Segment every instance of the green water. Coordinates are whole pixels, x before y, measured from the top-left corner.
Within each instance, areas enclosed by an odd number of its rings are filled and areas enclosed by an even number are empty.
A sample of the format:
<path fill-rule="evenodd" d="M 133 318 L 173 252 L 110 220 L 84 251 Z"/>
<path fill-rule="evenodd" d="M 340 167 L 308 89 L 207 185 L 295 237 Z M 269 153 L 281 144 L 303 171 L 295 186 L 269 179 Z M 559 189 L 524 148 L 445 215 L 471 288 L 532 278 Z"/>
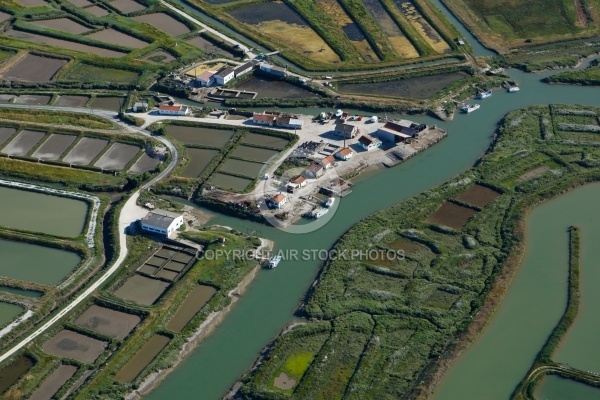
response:
<path fill-rule="evenodd" d="M 536 391 L 535 398 L 539 400 L 596 400 L 600 398 L 600 388 L 593 387 L 577 381 L 563 378 L 556 375 L 551 375 L 543 378 Z"/>
<path fill-rule="evenodd" d="M 5 326 L 14 320 L 17 316 L 23 312 L 23 308 L 17 305 L 0 301 L 0 328 Z"/>
<path fill-rule="evenodd" d="M 84 228 L 88 206 L 84 201 L 29 191 L 0 186 L 0 226 L 45 233 L 53 235 L 74 237 L 79 235 Z"/>
<path fill-rule="evenodd" d="M 0 277 L 4 277 L 43 284 L 52 285 L 60 283 L 78 264 L 81 260 L 80 256 L 74 253 L 54 248 L 19 242 L 0 239 Z"/>
<path fill-rule="evenodd" d="M 555 361 L 586 371 L 600 372 L 600 359 L 596 351 L 589 351 L 598 347 L 600 335 L 600 311 L 597 306 L 600 302 L 600 269 L 598 265 L 600 258 L 600 248 L 596 244 L 600 234 L 600 215 L 595 212 L 589 212 L 592 208 L 587 208 L 589 214 L 582 224 L 581 279 L 581 300 L 579 313 L 574 323 L 554 356 Z M 595 391 L 600 399 L 600 389 Z M 588 195 L 592 198 L 596 193 Z M 588 207 L 593 207 L 591 201 Z"/>
<path fill-rule="evenodd" d="M 512 76 L 523 89 L 516 94 L 498 90 L 489 98 L 478 102 L 482 104 L 480 111 L 467 115 L 459 114 L 451 124 L 425 117 L 406 117 L 416 121 L 437 125 L 449 131 L 448 137 L 428 150 L 400 165 L 380 172 L 360 181 L 354 186 L 352 194 L 342 199 L 331 223 L 314 232 L 302 235 L 287 234 L 279 230 L 220 215 L 211 222 L 231 226 L 241 231 L 257 228 L 257 234 L 275 240 L 276 250 L 295 249 L 328 249 L 351 226 L 373 213 L 436 186 L 468 169 L 488 147 L 497 123 L 509 111 L 535 104 L 554 103 L 600 105 L 600 90 L 590 87 L 544 85 L 539 80 L 548 74 L 533 75 L 510 70 Z M 190 398 L 202 393 L 201 399 L 219 399 L 243 372 L 251 367 L 261 349 L 273 339 L 292 318 L 294 311 L 302 300 L 320 268 L 319 260 L 282 261 L 277 269 L 261 272 L 222 324 L 147 398 L 153 399 Z M 564 309 L 566 288 L 566 260 L 539 279 L 557 287 L 557 292 L 543 292 L 544 305 L 538 312 L 548 321 L 536 329 L 538 335 L 518 347 L 527 348 L 530 354 L 537 352 Z M 447 378 L 447 385 L 456 380 L 457 386 L 470 377 L 457 373 Z M 557 248 L 567 249 L 566 231 L 556 239 Z M 298 109 L 290 112 L 307 112 L 315 109 Z M 389 182 L 403 182 L 392 187 Z M 521 335 L 530 336 L 526 331 L 520 331 Z M 504 352 L 505 359 L 512 353 Z"/>
<path fill-rule="evenodd" d="M 14 287 L 4 286 L 0 286 L 0 292 L 1 292 L 18 295 L 28 297 L 34 298 L 38 298 L 42 296 L 44 293 L 39 291 L 23 289 L 18 288 Z"/>
<path fill-rule="evenodd" d="M 549 334 L 562 316 L 566 305 L 568 274 L 568 227 L 572 225 L 580 226 L 583 244 L 582 273 L 583 290 L 582 309 L 587 310 L 593 315 L 583 316 L 575 324 L 582 329 L 590 329 L 596 340 L 585 335 L 581 342 L 573 343 L 574 336 L 569 337 L 568 360 L 593 359 L 597 352 L 589 350 L 598 344 L 597 328 L 598 310 L 594 307 L 599 296 L 594 294 L 593 285 L 598 283 L 599 272 L 590 256 L 598 258 L 600 251 L 593 243 L 600 235 L 600 213 L 591 212 L 600 197 L 600 184 L 590 184 L 544 204 L 535 209 L 527 219 L 527 251 L 518 274 L 513 280 L 504 300 L 488 326 L 477 341 L 465 352 L 448 373 L 436 392 L 434 399 L 443 400 L 484 398 L 492 392 L 497 399 L 508 399 L 516 386 L 525 375 Z M 590 356 L 583 356 L 586 351 Z"/>

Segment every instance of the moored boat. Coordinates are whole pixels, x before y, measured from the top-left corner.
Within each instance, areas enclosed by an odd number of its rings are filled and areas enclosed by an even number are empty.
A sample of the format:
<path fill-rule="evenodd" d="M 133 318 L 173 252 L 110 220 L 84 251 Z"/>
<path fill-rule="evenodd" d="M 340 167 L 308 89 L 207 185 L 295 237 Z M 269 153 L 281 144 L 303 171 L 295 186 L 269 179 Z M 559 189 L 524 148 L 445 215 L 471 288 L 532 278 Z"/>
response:
<path fill-rule="evenodd" d="M 492 95 L 492 91 L 490 90 L 484 92 L 480 92 L 477 96 L 478 99 L 484 99 L 491 96 Z"/>
<path fill-rule="evenodd" d="M 335 198 L 334 197 L 330 197 L 324 204 L 324 206 L 328 208 L 332 206 L 333 206 L 334 202 L 335 202 Z"/>
<path fill-rule="evenodd" d="M 467 104 L 467 105 L 461 108 L 461 110 L 465 113 L 470 113 L 479 109 L 481 105 L 477 104 Z"/>
<path fill-rule="evenodd" d="M 330 210 L 327 208 L 317 208 L 311 212 L 308 216 L 311 218 L 317 219 L 321 217 L 326 214 Z"/>
<path fill-rule="evenodd" d="M 513 86 L 509 88 L 508 91 L 509 92 L 511 93 L 519 91 L 521 89 L 517 86 Z"/>
<path fill-rule="evenodd" d="M 280 255 L 278 255 L 273 257 L 269 260 L 268 267 L 271 269 L 276 268 L 282 258 Z"/>

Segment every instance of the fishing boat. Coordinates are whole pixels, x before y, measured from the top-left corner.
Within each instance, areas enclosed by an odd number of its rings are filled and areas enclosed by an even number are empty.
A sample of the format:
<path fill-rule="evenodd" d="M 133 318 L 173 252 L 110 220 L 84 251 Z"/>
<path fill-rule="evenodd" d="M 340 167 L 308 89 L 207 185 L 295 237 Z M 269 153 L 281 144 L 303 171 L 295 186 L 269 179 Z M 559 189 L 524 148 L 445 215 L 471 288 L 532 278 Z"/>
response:
<path fill-rule="evenodd" d="M 309 215 L 310 218 L 318 219 L 319 218 L 326 214 L 330 210 L 327 208 L 316 208 L 316 209 L 312 211 Z"/>
<path fill-rule="evenodd" d="M 324 204 L 325 207 L 330 208 L 332 205 L 333 207 L 334 201 L 335 203 L 335 198 L 333 197 L 329 197 L 329 198 Z"/>
<path fill-rule="evenodd" d="M 521 89 L 517 86 L 513 86 L 509 88 L 508 91 L 509 92 L 511 93 L 519 91 Z"/>
<path fill-rule="evenodd" d="M 467 104 L 467 105 L 461 108 L 461 110 L 465 113 L 470 113 L 479 109 L 481 105 L 477 104 Z"/>
<path fill-rule="evenodd" d="M 484 99 L 491 96 L 492 95 L 492 91 L 490 90 L 484 92 L 480 92 L 477 96 L 478 99 Z"/>
<path fill-rule="evenodd" d="M 269 260 L 268 267 L 271 269 L 276 268 L 281 260 L 283 258 L 279 255 L 273 257 Z"/>

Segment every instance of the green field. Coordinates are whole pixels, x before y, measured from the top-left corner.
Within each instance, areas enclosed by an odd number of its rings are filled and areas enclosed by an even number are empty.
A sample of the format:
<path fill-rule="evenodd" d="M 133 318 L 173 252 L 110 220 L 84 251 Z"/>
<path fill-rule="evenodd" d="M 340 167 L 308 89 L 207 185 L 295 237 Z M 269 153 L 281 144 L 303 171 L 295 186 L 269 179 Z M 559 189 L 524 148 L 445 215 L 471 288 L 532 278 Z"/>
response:
<path fill-rule="evenodd" d="M 136 72 L 112 68 L 106 68 L 80 63 L 73 67 L 62 79 L 72 80 L 80 82 L 98 82 L 130 83 L 139 78 L 139 74 Z"/>

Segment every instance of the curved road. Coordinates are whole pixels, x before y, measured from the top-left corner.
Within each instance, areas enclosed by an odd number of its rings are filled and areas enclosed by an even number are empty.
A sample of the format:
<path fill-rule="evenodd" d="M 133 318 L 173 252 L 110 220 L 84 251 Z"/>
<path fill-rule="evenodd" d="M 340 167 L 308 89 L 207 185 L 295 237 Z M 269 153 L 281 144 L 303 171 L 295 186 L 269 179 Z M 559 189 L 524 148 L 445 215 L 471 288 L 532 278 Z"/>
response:
<path fill-rule="evenodd" d="M 154 137 L 168 147 L 171 152 L 172 158 L 170 163 L 166 168 L 150 181 L 134 192 L 124 205 L 119 218 L 119 254 L 116 260 L 111 267 L 86 289 L 67 305 L 36 330 L 0 356 L 0 363 L 6 360 L 31 342 L 48 329 L 81 303 L 96 290 L 121 267 L 128 254 L 126 239 L 125 229 L 137 220 L 139 212 L 136 202 L 141 190 L 146 190 L 151 186 L 171 172 L 178 162 L 179 156 L 178 151 L 172 143 L 163 137 Z M 150 132 L 139 128 L 130 126 L 113 119 L 117 115 L 115 112 L 68 107 L 62 108 L 58 108 L 50 106 L 35 106 L 8 104 L 2 104 L 1 107 L 8 108 L 20 108 L 44 110 L 56 110 L 80 113 L 92 114 L 112 120 L 122 127 L 131 132 L 136 132 L 145 136 L 151 136 Z"/>

